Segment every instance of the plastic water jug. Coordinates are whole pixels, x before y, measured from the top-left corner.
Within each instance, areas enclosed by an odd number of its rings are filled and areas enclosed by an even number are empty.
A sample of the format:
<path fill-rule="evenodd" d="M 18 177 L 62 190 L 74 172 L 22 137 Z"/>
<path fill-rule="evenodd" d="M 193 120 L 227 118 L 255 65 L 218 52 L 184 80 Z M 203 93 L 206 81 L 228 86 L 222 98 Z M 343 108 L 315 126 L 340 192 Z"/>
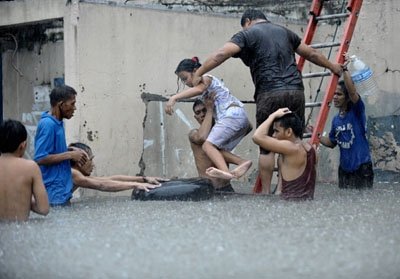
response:
<path fill-rule="evenodd" d="M 350 64 L 350 69 L 351 77 L 358 93 L 365 96 L 371 96 L 375 94 L 379 91 L 377 84 L 373 76 L 373 71 L 361 60 L 355 55 L 352 55 L 350 58 L 351 63 Z"/>

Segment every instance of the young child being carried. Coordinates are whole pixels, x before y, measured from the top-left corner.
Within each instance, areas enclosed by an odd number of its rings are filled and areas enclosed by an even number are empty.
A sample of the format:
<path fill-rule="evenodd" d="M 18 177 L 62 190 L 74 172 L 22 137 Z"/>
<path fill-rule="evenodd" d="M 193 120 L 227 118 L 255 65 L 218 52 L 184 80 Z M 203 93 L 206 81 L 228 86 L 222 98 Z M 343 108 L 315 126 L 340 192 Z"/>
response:
<path fill-rule="evenodd" d="M 202 148 L 206 154 L 216 167 L 211 167 L 206 170 L 206 174 L 210 176 L 225 179 L 239 178 L 245 174 L 252 164 L 251 160 L 245 160 L 233 170 L 230 171 L 221 151 L 232 151 L 238 144 L 252 129 L 242 102 L 231 94 L 228 88 L 226 88 L 220 80 L 214 76 L 208 75 L 202 76 L 202 80 L 197 86 L 193 86 L 193 76 L 195 72 L 201 65 L 198 58 L 194 57 L 195 58 L 182 60 L 178 65 L 175 73 L 184 84 L 191 87 L 171 97 L 167 103 L 165 110 L 167 114 L 172 115 L 174 106 L 177 100 L 189 98 L 201 95 L 203 98 L 215 92 L 214 109 L 214 114 L 215 124 L 212 128 L 205 142 L 203 143 Z"/>

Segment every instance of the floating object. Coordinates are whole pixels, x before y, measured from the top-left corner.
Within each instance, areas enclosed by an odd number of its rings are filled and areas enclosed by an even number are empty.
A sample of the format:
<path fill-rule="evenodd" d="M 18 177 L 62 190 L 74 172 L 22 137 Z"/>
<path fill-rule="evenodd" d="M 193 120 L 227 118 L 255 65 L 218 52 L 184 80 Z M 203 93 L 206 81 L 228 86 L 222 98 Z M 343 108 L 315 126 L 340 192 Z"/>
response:
<path fill-rule="evenodd" d="M 209 199 L 214 196 L 215 190 L 209 179 L 197 177 L 198 178 L 173 179 L 169 181 L 161 183 L 162 186 L 154 189 L 152 189 L 147 192 L 143 190 L 133 190 L 131 197 L 132 200 L 140 200 L 144 201 L 151 200 L 165 200 L 188 201 L 198 201 L 205 200 Z"/>

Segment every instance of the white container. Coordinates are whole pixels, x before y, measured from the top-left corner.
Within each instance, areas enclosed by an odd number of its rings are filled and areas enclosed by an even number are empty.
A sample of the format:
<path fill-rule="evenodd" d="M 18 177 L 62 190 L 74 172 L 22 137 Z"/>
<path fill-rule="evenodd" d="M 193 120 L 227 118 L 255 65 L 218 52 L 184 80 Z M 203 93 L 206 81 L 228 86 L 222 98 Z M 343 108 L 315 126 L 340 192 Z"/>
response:
<path fill-rule="evenodd" d="M 352 55 L 350 58 L 349 70 L 351 74 L 351 77 L 358 93 L 365 96 L 371 96 L 377 94 L 379 90 L 376 82 L 373 76 L 373 71 L 361 60 L 355 55 Z"/>

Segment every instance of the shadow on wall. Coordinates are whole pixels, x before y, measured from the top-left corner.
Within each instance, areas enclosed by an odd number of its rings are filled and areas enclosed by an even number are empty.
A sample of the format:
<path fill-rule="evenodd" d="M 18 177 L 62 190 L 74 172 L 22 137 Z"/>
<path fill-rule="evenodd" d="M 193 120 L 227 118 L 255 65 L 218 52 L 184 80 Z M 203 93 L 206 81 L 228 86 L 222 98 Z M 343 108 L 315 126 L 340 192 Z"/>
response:
<path fill-rule="evenodd" d="M 376 181 L 389 181 L 391 182 L 400 180 L 400 148 L 399 144 L 400 140 L 400 115 L 389 115 L 391 116 L 377 117 L 368 117 L 368 123 L 369 139 L 374 165 L 376 177 Z"/>

